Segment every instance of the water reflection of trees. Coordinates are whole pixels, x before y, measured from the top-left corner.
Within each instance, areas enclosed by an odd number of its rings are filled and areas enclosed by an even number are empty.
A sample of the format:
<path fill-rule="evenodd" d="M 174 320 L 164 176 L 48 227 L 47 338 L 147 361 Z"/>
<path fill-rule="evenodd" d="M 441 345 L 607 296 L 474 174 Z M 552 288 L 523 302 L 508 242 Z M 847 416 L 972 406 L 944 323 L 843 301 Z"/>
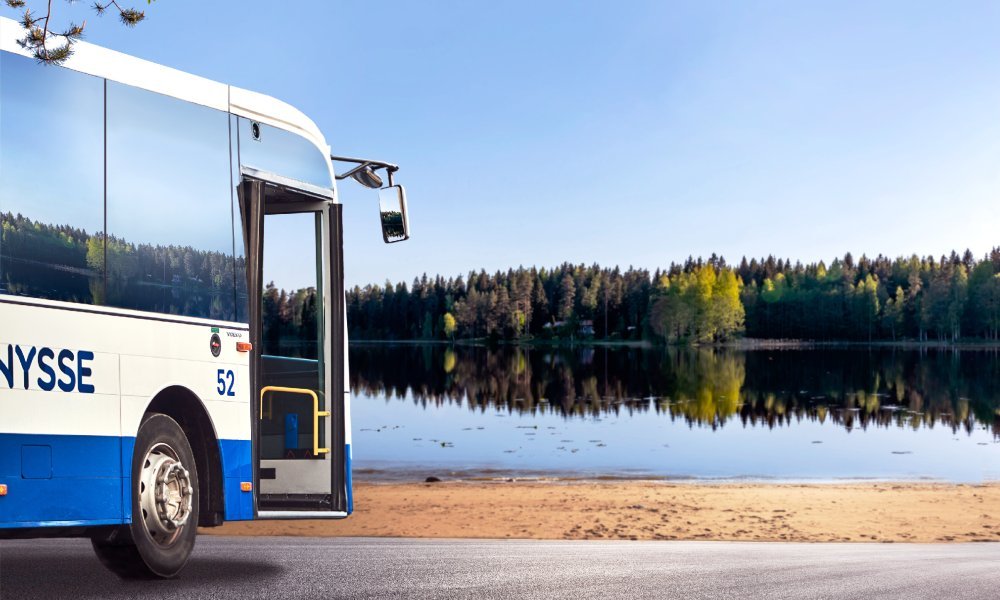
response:
<path fill-rule="evenodd" d="M 987 426 L 1000 438 L 1000 355 L 994 352 L 873 350 L 739 351 L 712 349 L 587 348 L 541 349 L 467 347 L 359 345 L 351 348 L 351 388 L 355 394 L 407 399 L 425 407 L 456 403 L 477 411 L 498 410 L 530 414 L 551 413 L 577 417 L 656 412 L 700 426 L 721 427 L 738 422 L 745 426 L 786 426 L 804 420 L 834 423 L 847 429 L 878 427 L 947 427 L 956 432 Z"/>

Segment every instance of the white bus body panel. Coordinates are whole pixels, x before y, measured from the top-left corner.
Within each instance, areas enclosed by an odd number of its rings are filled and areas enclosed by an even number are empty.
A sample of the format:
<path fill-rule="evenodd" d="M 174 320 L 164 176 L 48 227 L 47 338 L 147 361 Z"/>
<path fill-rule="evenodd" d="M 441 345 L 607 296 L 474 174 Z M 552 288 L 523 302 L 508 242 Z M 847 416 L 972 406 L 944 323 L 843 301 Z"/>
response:
<path fill-rule="evenodd" d="M 6 296 L 0 296 L 0 416 L 0 460 L 21 460 L 22 479 L 0 481 L 8 485 L 8 495 L 2 499 L 5 516 L 0 528 L 54 525 L 121 523 L 130 520 L 128 497 L 132 448 L 143 415 L 159 392 L 175 385 L 198 396 L 213 425 L 222 456 L 227 520 L 252 519 L 251 496 L 240 491 L 240 482 L 249 480 L 251 433 L 249 375 L 249 354 L 236 351 L 236 341 L 247 337 L 246 325 L 164 316 L 158 317 L 139 312 Z M 42 349 L 49 349 L 57 358 L 63 350 L 74 354 L 74 360 L 48 360 L 58 384 L 68 384 L 73 377 L 59 368 L 65 365 L 77 376 L 70 392 L 56 387 L 45 392 L 52 378 L 39 361 Z M 212 356 L 209 343 L 215 326 L 224 342 L 219 357 Z M 232 388 L 218 384 L 219 371 L 234 373 Z M 80 378 L 80 364 L 90 373 Z M 80 363 L 81 352 L 93 358 Z"/>

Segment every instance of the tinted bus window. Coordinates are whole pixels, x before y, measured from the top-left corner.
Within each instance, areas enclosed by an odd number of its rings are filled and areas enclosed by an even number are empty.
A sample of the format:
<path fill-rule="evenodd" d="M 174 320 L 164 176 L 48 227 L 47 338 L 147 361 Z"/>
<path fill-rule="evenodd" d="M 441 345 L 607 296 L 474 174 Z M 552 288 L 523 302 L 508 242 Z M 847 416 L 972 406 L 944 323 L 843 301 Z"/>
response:
<path fill-rule="evenodd" d="M 322 274 L 323 264 L 321 236 L 322 232 L 320 213 L 303 213 L 267 215 L 265 219 L 262 268 L 264 287 L 262 294 L 262 354 L 277 357 L 315 359 L 320 356 L 322 340 L 322 295 L 316 292 L 322 288 Z"/>
<path fill-rule="evenodd" d="M 310 142 L 306 139 L 293 133 L 263 124 L 258 124 L 259 135 L 255 138 L 253 134 L 251 121 L 243 117 L 239 118 L 239 155 L 240 165 L 275 174 L 328 189 L 333 187 L 326 156 Z"/>
<path fill-rule="evenodd" d="M 40 65 L 35 60 L 0 51 L 0 243 L 0 293 L 91 304 L 103 301 L 104 135 L 104 80 L 62 68 Z"/>
<path fill-rule="evenodd" d="M 229 117 L 226 113 L 109 81 L 107 91 L 108 180 L 107 185 L 107 284 L 108 304 L 118 307 L 186 316 L 235 320 L 235 288 Z"/>

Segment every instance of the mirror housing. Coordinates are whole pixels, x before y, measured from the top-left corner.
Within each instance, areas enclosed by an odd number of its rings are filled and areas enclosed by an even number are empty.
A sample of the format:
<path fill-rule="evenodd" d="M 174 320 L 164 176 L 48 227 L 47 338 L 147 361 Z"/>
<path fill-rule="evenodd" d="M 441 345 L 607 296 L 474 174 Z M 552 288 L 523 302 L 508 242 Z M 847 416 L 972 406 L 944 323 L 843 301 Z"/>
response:
<path fill-rule="evenodd" d="M 384 242 L 388 244 L 409 240 L 409 229 L 404 186 L 398 185 L 393 185 L 379 189 L 379 202 L 380 220 Z"/>

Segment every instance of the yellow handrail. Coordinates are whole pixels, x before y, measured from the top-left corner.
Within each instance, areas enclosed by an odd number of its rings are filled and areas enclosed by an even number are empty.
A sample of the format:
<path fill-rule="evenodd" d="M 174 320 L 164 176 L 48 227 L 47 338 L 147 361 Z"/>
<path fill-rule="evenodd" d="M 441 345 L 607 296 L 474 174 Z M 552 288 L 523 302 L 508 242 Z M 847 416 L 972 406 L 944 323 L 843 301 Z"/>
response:
<path fill-rule="evenodd" d="M 266 386 L 261 389 L 260 395 L 261 399 L 261 415 L 264 416 L 264 403 L 265 395 L 270 392 L 278 392 L 303 395 L 307 395 L 311 397 L 313 401 L 313 452 L 314 456 L 318 456 L 322 454 L 329 454 L 330 448 L 319 448 L 319 417 L 331 417 L 331 411 L 319 411 L 319 399 L 317 393 L 311 390 L 302 388 L 295 388 L 276 386 Z M 271 419 L 271 413 L 269 410 L 267 418 Z"/>

